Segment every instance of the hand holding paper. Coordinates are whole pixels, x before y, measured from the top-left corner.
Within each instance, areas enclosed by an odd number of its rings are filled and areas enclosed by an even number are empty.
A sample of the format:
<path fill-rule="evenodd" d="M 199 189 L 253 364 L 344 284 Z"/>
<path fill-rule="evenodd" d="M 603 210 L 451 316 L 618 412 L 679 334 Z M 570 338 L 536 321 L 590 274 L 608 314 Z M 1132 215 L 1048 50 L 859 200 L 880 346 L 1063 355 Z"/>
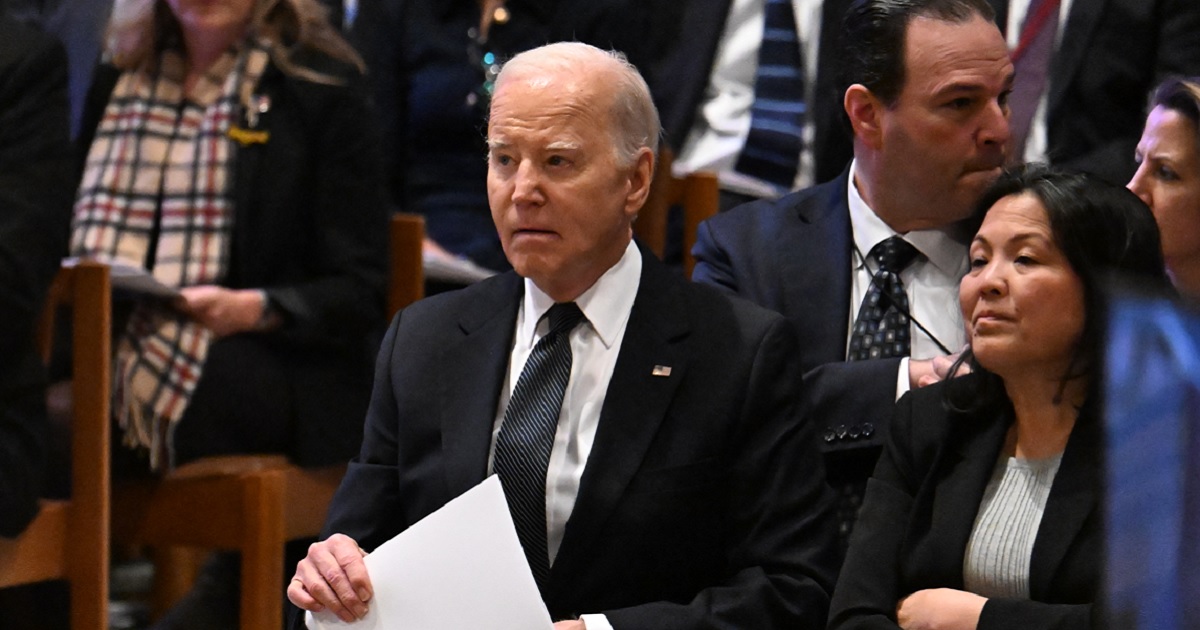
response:
<path fill-rule="evenodd" d="M 341 534 L 335 534 L 326 540 L 311 545 L 306 558 L 299 563 L 296 574 L 288 585 L 287 594 L 290 601 L 301 609 L 317 612 L 327 609 L 343 621 L 350 622 L 360 618 L 367 614 L 372 592 L 371 585 L 363 559 L 366 555 L 352 539 Z"/>
<path fill-rule="evenodd" d="M 520 546 L 498 478 L 493 476 L 379 547 L 363 559 L 373 590 L 368 611 L 361 619 L 348 624 L 330 609 L 308 614 L 308 627 L 313 630 L 330 630 L 345 627 L 379 630 L 457 630 L 474 627 L 492 630 L 552 630 L 551 621 Z M 292 595 L 301 585 L 294 579 L 287 592 L 292 602 L 311 611 Z M 314 574 L 296 575 L 308 585 Z"/>

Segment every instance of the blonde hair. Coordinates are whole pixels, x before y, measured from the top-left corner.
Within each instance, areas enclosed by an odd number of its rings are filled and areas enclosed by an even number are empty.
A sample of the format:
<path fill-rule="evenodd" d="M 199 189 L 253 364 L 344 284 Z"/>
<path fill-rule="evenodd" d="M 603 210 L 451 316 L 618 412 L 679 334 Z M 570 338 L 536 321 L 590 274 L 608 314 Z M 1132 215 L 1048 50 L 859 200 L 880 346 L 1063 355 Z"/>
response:
<path fill-rule="evenodd" d="M 250 33 L 269 42 L 269 53 L 274 64 L 287 74 L 320 83 L 334 84 L 340 82 L 337 78 L 299 64 L 293 58 L 295 53 L 303 49 L 316 50 L 365 72 L 365 63 L 349 43 L 329 24 L 325 8 L 315 0 L 254 0 L 255 4 L 249 25 Z M 115 0 L 108 29 L 106 51 L 113 64 L 123 70 L 144 67 L 155 62 L 162 50 L 179 45 L 182 37 L 181 27 L 164 0 Z"/>

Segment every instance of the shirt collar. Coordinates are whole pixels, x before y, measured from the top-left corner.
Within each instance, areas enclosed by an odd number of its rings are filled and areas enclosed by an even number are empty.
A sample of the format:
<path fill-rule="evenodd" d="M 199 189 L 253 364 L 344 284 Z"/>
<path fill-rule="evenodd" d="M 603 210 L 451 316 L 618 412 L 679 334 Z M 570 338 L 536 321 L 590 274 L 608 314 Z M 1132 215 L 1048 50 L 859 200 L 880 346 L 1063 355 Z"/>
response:
<path fill-rule="evenodd" d="M 631 240 L 619 261 L 611 267 L 589 288 L 575 300 L 590 325 L 606 348 L 610 348 L 626 325 L 640 284 L 642 259 L 636 246 Z M 532 345 L 536 340 L 540 322 L 555 301 L 540 289 L 531 279 L 525 278 L 524 317 L 518 332 L 520 339 Z"/>
<path fill-rule="evenodd" d="M 944 273 L 950 275 L 960 275 L 965 272 L 967 259 L 961 225 L 957 224 L 943 228 L 926 230 L 914 230 L 900 236 L 911 244 L 935 266 Z M 897 234 L 868 206 L 855 185 L 856 162 L 852 160 L 847 187 L 847 197 L 854 243 L 864 258 L 875 245 Z M 855 266 L 860 267 L 863 263 L 863 259 L 855 255 Z"/>

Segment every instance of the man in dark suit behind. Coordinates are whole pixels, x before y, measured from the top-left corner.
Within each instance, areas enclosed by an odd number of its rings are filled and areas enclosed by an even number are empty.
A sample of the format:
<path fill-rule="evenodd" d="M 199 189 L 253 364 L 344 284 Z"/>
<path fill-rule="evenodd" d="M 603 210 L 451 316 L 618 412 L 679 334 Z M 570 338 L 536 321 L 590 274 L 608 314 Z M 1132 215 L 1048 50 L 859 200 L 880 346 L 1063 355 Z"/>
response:
<path fill-rule="evenodd" d="M 959 280 L 966 269 L 966 241 L 973 232 L 964 225 L 978 197 L 1000 171 L 1008 138 L 1006 98 L 1013 80 L 1013 67 L 987 0 L 857 0 L 850 6 L 842 35 L 844 108 L 854 131 L 854 161 L 838 179 L 770 202 L 753 202 L 704 222 L 699 229 L 694 280 L 717 286 L 784 314 L 797 328 L 810 408 L 808 415 L 824 427 L 823 445 L 830 482 L 839 493 L 840 534 L 845 545 L 897 396 L 944 375 L 951 362 L 946 356 L 960 349 L 965 341 L 957 300 Z M 908 304 L 900 306 L 885 298 L 880 303 L 906 330 L 910 346 L 889 357 L 847 362 L 852 333 L 862 305 L 886 276 L 871 253 L 896 237 L 912 248 L 915 258 L 898 272 Z"/>
<path fill-rule="evenodd" d="M 372 550 L 497 470 L 511 504 L 517 483 L 502 466 L 506 427 L 523 421 L 517 412 L 527 369 L 537 369 L 540 341 L 567 339 L 572 359 L 546 465 L 534 492 L 544 496 L 544 539 L 540 513 L 531 533 L 513 513 L 531 567 L 547 566 L 538 586 L 558 630 L 646 628 L 823 628 L 834 555 L 832 512 L 813 429 L 799 413 L 799 368 L 794 335 L 783 317 L 678 278 L 631 242 L 631 223 L 645 198 L 653 169 L 658 122 L 647 88 L 633 67 L 583 43 L 552 44 L 514 57 L 499 76 L 488 128 L 490 206 L 514 272 L 415 304 L 396 316 L 382 346 L 363 444 L 330 508 L 324 541 L 313 546 L 288 587 L 289 600 L 307 610 L 328 608 L 347 620 L 364 614 L 371 590 L 359 549 Z M 542 314 L 576 304 L 585 320 L 567 332 L 549 331 Z M 528 461 L 537 445 L 526 443 L 516 459 Z"/>
<path fill-rule="evenodd" d="M 43 306 L 46 290 L 65 251 L 73 188 L 71 150 L 68 133 L 66 58 L 61 46 L 51 37 L 11 20 L 0 6 L 0 323 L 0 536 L 16 536 L 35 515 L 42 480 L 45 452 L 45 377 L 42 363 L 33 346 L 33 326 Z"/>

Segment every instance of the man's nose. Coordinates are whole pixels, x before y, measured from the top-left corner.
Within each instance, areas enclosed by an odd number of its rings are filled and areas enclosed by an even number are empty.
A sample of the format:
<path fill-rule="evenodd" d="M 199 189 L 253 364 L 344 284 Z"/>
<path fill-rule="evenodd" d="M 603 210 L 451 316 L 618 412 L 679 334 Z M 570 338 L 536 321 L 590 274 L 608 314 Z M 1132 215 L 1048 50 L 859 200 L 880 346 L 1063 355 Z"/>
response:
<path fill-rule="evenodd" d="M 991 101 L 983 114 L 979 135 L 981 144 L 990 145 L 995 145 L 1003 147 L 1008 145 L 1011 139 L 1011 132 L 1009 122 L 1009 113 L 1007 107 L 997 100 Z"/>
<path fill-rule="evenodd" d="M 541 174 L 531 161 L 525 160 L 519 165 L 515 177 L 513 195 L 513 202 L 518 203 L 536 203 L 542 199 L 541 186 Z"/>

